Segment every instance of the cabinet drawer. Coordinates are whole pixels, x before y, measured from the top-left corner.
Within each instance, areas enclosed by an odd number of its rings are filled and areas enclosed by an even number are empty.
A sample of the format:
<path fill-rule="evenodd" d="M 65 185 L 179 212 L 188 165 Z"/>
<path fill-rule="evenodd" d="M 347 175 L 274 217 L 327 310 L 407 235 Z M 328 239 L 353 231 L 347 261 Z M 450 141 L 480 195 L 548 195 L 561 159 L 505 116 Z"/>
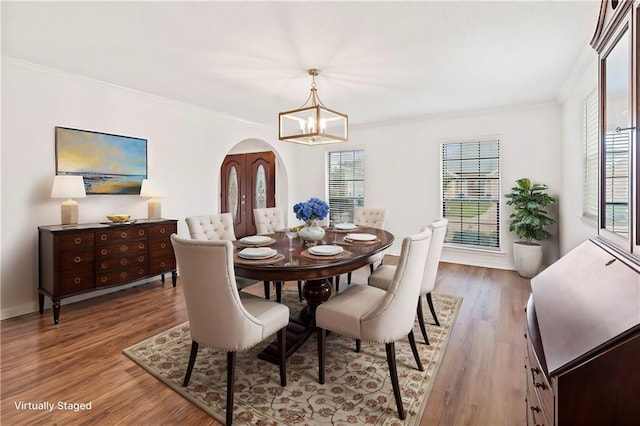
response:
<path fill-rule="evenodd" d="M 154 275 L 159 274 L 175 270 L 176 266 L 175 257 L 172 256 L 168 257 L 157 258 L 149 261 L 149 274 Z"/>
<path fill-rule="evenodd" d="M 527 341 L 527 347 L 528 369 L 527 374 L 528 386 L 531 390 L 530 394 L 535 394 L 536 398 L 540 404 L 540 407 L 548 419 L 552 419 L 554 415 L 554 396 L 548 380 L 541 366 L 536 353 L 528 338 Z M 543 418 L 542 413 L 538 413 L 535 418 L 539 420 Z"/>
<path fill-rule="evenodd" d="M 94 233 L 90 231 L 86 232 L 63 233 L 59 237 L 59 247 L 64 250 L 68 249 L 92 247 L 94 243 Z"/>
<path fill-rule="evenodd" d="M 110 286 L 133 281 L 142 278 L 147 275 L 147 270 L 146 266 L 139 266 L 137 267 L 98 273 L 96 283 L 98 287 Z"/>
<path fill-rule="evenodd" d="M 154 239 L 159 238 L 166 238 L 168 242 L 170 235 L 177 232 L 177 226 L 174 222 L 170 224 L 161 224 L 153 225 L 149 226 L 149 237 Z"/>
<path fill-rule="evenodd" d="M 94 288 L 94 276 L 93 265 L 84 263 L 75 268 L 67 270 L 61 271 L 58 280 L 58 288 L 55 295 L 67 295 L 92 289 Z"/>
<path fill-rule="evenodd" d="M 89 249 L 90 250 L 77 250 L 61 252 L 59 255 L 59 259 L 58 266 L 60 271 L 74 270 L 86 266 L 91 269 L 94 259 L 94 255 L 93 250 Z"/>
<path fill-rule="evenodd" d="M 142 241 L 137 241 L 113 245 L 105 246 L 98 247 L 96 254 L 99 261 L 106 257 L 107 257 L 136 254 L 144 252 L 146 253 L 147 248 L 147 244 L 146 240 Z"/>
<path fill-rule="evenodd" d="M 146 239 L 148 230 L 143 226 L 130 227 L 120 227 L 116 229 L 101 230 L 96 232 L 96 244 L 100 246 L 102 245 L 118 243 L 127 240 L 133 240 Z"/>
<path fill-rule="evenodd" d="M 147 257 L 145 253 L 140 253 L 129 256 L 125 256 L 113 258 L 105 258 L 98 261 L 96 267 L 98 273 L 102 272 L 106 272 L 110 270 L 115 269 L 129 268 L 135 266 L 146 266 Z"/>
<path fill-rule="evenodd" d="M 171 243 L 169 239 L 163 240 L 153 240 L 149 242 L 149 246 L 150 258 L 165 257 L 174 256 L 173 248 Z"/>

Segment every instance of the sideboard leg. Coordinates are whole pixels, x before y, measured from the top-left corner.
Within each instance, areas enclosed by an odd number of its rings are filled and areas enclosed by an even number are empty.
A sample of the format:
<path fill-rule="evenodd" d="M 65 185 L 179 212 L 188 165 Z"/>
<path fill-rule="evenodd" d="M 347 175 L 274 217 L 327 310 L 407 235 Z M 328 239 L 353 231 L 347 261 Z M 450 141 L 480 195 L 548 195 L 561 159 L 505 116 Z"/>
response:
<path fill-rule="evenodd" d="M 165 279 L 165 275 L 163 272 L 161 275 L 161 281 L 164 285 Z"/>
<path fill-rule="evenodd" d="M 173 287 L 176 287 L 177 281 L 177 272 L 178 271 L 174 270 L 172 272 L 171 270 L 172 278 L 172 283 Z"/>
<path fill-rule="evenodd" d="M 59 323 L 60 309 L 60 300 L 53 300 L 53 306 L 52 308 L 53 310 L 54 324 L 58 324 Z"/>
<path fill-rule="evenodd" d="M 43 314 L 44 310 L 44 302 L 45 300 L 44 295 L 43 293 L 39 293 L 39 313 L 42 314 Z"/>

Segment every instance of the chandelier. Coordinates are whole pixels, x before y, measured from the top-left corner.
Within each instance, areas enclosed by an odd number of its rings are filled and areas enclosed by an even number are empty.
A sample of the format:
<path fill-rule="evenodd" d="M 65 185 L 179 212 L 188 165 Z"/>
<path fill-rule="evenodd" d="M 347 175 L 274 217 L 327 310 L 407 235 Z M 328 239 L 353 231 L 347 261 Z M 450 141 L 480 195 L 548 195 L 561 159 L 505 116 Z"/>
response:
<path fill-rule="evenodd" d="M 346 142 L 348 138 L 348 116 L 325 107 L 317 93 L 315 79 L 321 70 L 309 68 L 308 73 L 312 78 L 310 94 L 306 102 L 298 109 L 279 113 L 279 140 L 309 145 L 316 145 L 340 142 Z"/>

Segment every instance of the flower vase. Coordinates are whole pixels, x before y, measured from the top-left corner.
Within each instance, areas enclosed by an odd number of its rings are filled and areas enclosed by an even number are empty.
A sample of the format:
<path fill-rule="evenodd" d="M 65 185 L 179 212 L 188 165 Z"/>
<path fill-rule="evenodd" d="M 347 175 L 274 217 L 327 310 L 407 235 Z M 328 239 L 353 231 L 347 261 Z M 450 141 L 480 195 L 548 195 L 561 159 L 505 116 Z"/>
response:
<path fill-rule="evenodd" d="M 319 225 L 317 219 L 306 224 L 303 228 L 298 231 L 298 236 L 304 240 L 308 245 L 315 245 L 319 241 L 323 239 L 325 235 L 325 230 Z"/>

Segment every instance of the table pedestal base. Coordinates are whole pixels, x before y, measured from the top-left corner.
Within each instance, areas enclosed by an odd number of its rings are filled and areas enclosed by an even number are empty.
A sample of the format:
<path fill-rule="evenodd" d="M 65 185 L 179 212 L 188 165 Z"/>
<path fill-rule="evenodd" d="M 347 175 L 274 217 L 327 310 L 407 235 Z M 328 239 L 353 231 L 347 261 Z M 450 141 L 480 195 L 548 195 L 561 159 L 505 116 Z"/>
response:
<path fill-rule="evenodd" d="M 332 287 L 326 278 L 318 280 L 309 280 L 304 283 L 302 295 L 307 304 L 303 309 L 291 315 L 286 334 L 286 357 L 288 358 L 299 349 L 316 330 L 315 323 L 315 311 L 318 306 L 328 300 L 332 292 Z M 275 364 L 279 364 L 277 343 L 274 341 L 262 351 L 258 355 L 259 358 Z"/>

